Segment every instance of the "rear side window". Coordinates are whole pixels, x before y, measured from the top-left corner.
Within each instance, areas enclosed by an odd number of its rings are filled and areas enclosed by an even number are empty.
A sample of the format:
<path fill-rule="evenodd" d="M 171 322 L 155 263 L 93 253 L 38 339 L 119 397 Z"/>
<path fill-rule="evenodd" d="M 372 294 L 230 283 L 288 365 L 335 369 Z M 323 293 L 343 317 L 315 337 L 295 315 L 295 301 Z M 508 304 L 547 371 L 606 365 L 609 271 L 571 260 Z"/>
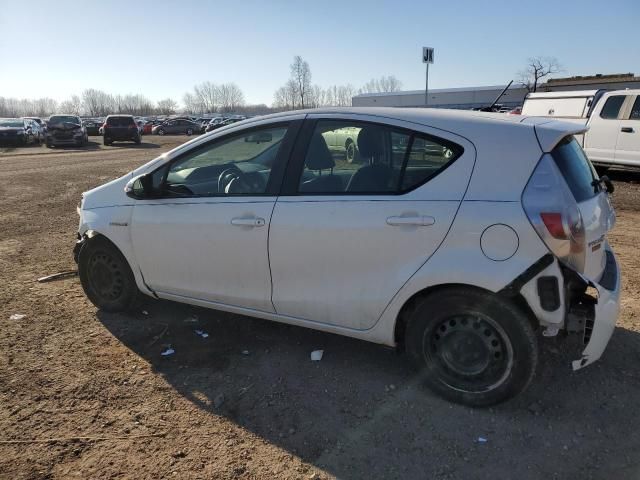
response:
<path fill-rule="evenodd" d="M 600 113 L 600 117 L 604 119 L 617 119 L 620 110 L 623 103 L 624 103 L 625 97 L 624 95 L 618 95 L 616 96 L 612 96 L 607 99 L 605 105 Z"/>
<path fill-rule="evenodd" d="M 345 194 L 386 194 L 390 195 L 405 193 L 418 187 L 440 172 L 462 153 L 462 148 L 445 140 L 428 136 L 417 132 L 380 125 L 354 121 L 321 120 L 316 125 L 306 153 L 304 167 L 299 182 L 298 192 L 304 194 Z"/>
<path fill-rule="evenodd" d="M 131 117 L 109 117 L 107 120 L 107 125 L 117 127 L 122 126 L 128 126 L 134 124 L 134 119 Z"/>
<path fill-rule="evenodd" d="M 597 188 L 592 184 L 597 178 L 594 168 L 573 136 L 566 138 L 559 143 L 553 151 L 552 155 L 557 165 L 577 202 L 581 202 L 589 199 L 595 196 L 597 192 Z"/>

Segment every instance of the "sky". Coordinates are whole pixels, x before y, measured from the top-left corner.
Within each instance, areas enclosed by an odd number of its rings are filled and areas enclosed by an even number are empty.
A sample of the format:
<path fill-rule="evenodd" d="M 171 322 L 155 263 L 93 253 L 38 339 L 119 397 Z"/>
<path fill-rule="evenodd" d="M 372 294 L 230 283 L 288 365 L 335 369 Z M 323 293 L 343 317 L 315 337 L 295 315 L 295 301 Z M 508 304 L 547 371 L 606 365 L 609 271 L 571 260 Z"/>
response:
<path fill-rule="evenodd" d="M 49 97 L 62 101 L 91 87 L 115 94 L 140 93 L 155 101 L 169 96 L 180 103 L 183 94 L 201 82 L 235 82 L 243 90 L 247 103 L 272 103 L 274 91 L 288 80 L 292 58 L 300 54 L 310 65 L 313 83 L 325 87 L 349 83 L 358 88 L 372 78 L 395 74 L 405 90 L 424 89 L 425 67 L 420 59 L 423 45 L 435 48 L 435 63 L 430 67 L 429 88 L 443 88 L 505 84 L 516 78 L 530 56 L 555 56 L 562 65 L 562 76 L 633 72 L 640 76 L 640 0 L 587 0 L 483 1 L 325 0 L 319 1 L 243 0 L 225 1 L 165 0 L 45 1 L 0 0 L 0 96 L 23 98 Z"/>

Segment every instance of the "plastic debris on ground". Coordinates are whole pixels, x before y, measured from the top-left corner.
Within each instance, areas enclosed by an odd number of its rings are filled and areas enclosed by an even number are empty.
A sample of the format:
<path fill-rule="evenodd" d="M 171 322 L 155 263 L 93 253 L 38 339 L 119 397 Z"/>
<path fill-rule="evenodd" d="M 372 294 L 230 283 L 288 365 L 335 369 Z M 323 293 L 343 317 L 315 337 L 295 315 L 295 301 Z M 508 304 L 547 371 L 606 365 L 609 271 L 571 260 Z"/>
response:
<path fill-rule="evenodd" d="M 146 316 L 149 315 L 149 312 L 145 310 L 144 311 L 143 309 L 141 313 Z"/>
<path fill-rule="evenodd" d="M 198 316 L 194 314 L 195 315 L 191 315 L 183 320 L 186 323 L 195 323 L 199 321 L 199 320 Z"/>
<path fill-rule="evenodd" d="M 175 353 L 175 350 L 172 348 L 167 348 L 165 351 L 161 352 L 161 356 L 169 356 Z"/>
<path fill-rule="evenodd" d="M 310 357 L 311 361 L 319 361 L 322 359 L 324 351 L 322 350 L 316 350 L 311 352 Z"/>
<path fill-rule="evenodd" d="M 240 353 L 243 353 L 241 354 L 247 356 L 251 353 L 247 350 L 244 350 Z"/>
<path fill-rule="evenodd" d="M 208 338 L 209 334 L 201 330 L 195 330 L 194 332 L 198 335 L 203 338 Z"/>
<path fill-rule="evenodd" d="M 488 440 L 486 438 L 482 437 L 478 437 L 477 442 L 480 443 L 486 443 Z"/>
<path fill-rule="evenodd" d="M 26 315 L 24 314 L 13 314 L 8 318 L 11 320 L 20 320 L 26 317 Z"/>

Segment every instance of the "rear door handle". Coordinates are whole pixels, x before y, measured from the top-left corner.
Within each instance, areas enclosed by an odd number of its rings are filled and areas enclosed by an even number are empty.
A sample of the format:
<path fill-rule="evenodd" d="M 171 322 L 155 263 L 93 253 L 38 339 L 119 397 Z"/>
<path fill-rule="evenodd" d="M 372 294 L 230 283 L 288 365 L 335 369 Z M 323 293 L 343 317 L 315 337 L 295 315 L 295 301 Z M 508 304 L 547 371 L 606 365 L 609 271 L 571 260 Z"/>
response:
<path fill-rule="evenodd" d="M 243 218 L 237 217 L 231 219 L 231 224 L 237 226 L 261 227 L 265 225 L 265 219 L 258 217 L 245 217 Z"/>
<path fill-rule="evenodd" d="M 430 216 L 391 216 L 386 219 L 386 223 L 391 226 L 429 226 L 435 224 L 435 218 Z"/>
<path fill-rule="evenodd" d="M 634 133 L 634 129 L 631 127 L 622 127 L 621 130 L 621 132 L 628 133 Z"/>

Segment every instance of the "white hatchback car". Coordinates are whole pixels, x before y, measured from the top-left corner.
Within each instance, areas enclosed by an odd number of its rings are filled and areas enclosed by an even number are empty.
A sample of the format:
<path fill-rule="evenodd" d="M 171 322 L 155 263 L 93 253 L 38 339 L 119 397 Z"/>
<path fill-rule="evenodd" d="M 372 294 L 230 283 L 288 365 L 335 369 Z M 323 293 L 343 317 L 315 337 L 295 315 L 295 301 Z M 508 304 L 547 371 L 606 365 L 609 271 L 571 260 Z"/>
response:
<path fill-rule="evenodd" d="M 584 126 L 541 118 L 430 109 L 347 109 L 296 111 L 243 121 L 190 141 L 118 179 L 85 193 L 79 209 L 80 224 L 75 254 L 83 287 L 90 300 L 105 312 L 131 309 L 141 294 L 322 330 L 391 346 L 403 345 L 430 387 L 450 400 L 476 406 L 496 403 L 520 393 L 532 380 L 538 359 L 538 333 L 551 337 L 561 331 L 581 334 L 587 347 L 573 364 L 575 370 L 599 359 L 614 329 L 619 310 L 620 272 L 605 236 L 616 221 L 608 193 L 613 188 L 607 178 L 599 178 L 572 135 L 583 132 Z M 326 141 L 328 131 L 356 129 L 359 163 L 349 163 L 343 152 L 332 153 Z"/>

